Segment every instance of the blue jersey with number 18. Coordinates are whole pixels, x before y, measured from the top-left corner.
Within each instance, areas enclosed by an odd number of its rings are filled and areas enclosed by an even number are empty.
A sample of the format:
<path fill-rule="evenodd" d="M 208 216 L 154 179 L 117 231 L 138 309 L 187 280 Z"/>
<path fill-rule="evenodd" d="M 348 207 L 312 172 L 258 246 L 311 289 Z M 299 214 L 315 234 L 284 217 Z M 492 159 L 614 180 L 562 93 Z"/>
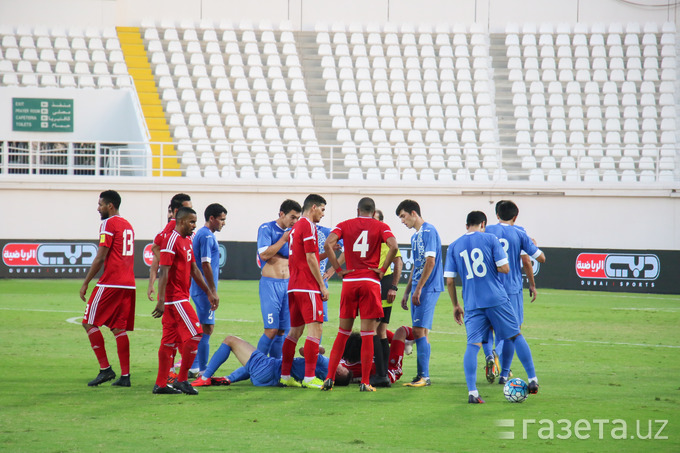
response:
<path fill-rule="evenodd" d="M 462 295 L 466 311 L 497 306 L 510 300 L 501 282 L 497 268 L 508 263 L 507 255 L 497 237 L 491 234 L 480 232 L 474 232 L 463 235 L 448 247 L 443 277 L 450 278 L 460 275 L 463 287 Z"/>

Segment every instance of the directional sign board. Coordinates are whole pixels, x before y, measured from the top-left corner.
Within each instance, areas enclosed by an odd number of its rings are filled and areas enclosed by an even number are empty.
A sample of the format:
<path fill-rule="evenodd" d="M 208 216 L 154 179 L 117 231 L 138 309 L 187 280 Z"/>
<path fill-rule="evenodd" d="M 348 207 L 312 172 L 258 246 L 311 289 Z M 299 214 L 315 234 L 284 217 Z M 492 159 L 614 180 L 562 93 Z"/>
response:
<path fill-rule="evenodd" d="M 29 98 L 13 98 L 12 102 L 13 114 L 13 131 L 50 132 L 73 132 L 74 116 L 73 99 L 51 99 Z"/>

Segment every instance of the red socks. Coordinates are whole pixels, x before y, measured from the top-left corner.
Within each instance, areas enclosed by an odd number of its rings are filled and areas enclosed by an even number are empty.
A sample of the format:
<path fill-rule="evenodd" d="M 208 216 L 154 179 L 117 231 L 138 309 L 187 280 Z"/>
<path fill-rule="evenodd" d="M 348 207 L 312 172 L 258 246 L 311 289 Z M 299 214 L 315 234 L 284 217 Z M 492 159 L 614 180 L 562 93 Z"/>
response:
<path fill-rule="evenodd" d="M 159 363 L 159 367 L 157 376 L 156 383 L 159 387 L 163 387 L 167 386 L 168 373 L 173 361 L 173 352 L 175 349 L 175 344 L 161 344 L 158 353 Z"/>
<path fill-rule="evenodd" d="M 184 343 L 182 347 L 182 364 L 179 371 L 177 379 L 179 383 L 188 380 L 188 372 L 192 365 L 195 359 L 198 349 L 198 345 L 202 336 L 201 334 L 200 334 L 191 338 Z"/>
<path fill-rule="evenodd" d="M 117 350 L 120 363 L 121 367 L 121 376 L 129 375 L 130 371 L 130 347 L 129 338 L 126 331 L 124 331 L 115 336 L 117 346 Z"/>
<path fill-rule="evenodd" d="M 305 378 L 313 379 L 315 376 L 315 372 L 318 356 L 319 349 L 320 339 L 311 336 L 307 336 L 304 347 L 305 371 Z"/>
<path fill-rule="evenodd" d="M 338 329 L 338 334 L 333 344 L 329 360 L 328 373 L 327 378 L 334 380 L 338 365 L 343 355 L 346 343 L 351 333 L 352 332 L 342 329 Z"/>
<path fill-rule="evenodd" d="M 109 368 L 110 365 L 107 357 L 103 335 L 98 327 L 95 326 L 88 330 L 87 333 L 92 348 L 96 356 L 99 363 L 101 369 Z"/>
<path fill-rule="evenodd" d="M 370 374 L 373 363 L 374 351 L 373 337 L 376 333 L 373 331 L 361 331 L 361 337 L 362 341 L 361 346 L 361 362 L 362 376 L 361 380 L 362 384 L 369 384 Z"/>
<path fill-rule="evenodd" d="M 292 367 L 292 363 L 295 355 L 295 350 L 297 343 L 297 341 L 292 340 L 290 336 L 286 336 L 282 348 L 282 365 L 281 372 L 282 376 L 290 376 L 291 371 Z M 318 344 L 317 346 L 317 353 L 318 351 Z"/>

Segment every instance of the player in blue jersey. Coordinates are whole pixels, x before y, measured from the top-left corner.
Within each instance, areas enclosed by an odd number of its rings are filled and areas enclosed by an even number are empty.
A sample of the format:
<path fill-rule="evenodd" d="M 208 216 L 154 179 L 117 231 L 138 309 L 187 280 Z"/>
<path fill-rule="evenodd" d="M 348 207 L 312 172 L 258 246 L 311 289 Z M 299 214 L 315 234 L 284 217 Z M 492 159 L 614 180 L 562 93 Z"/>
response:
<path fill-rule="evenodd" d="M 493 328 L 499 338 L 505 339 L 502 363 L 502 373 L 509 370 L 511 357 L 510 348 L 514 346 L 528 376 L 530 393 L 535 394 L 538 390 L 538 383 L 529 346 L 520 332 L 516 315 L 501 281 L 499 273 L 509 273 L 508 257 L 497 237 L 485 232 L 487 217 L 482 211 L 473 211 L 467 215 L 467 232 L 448 247 L 444 274 L 447 280 L 447 286 L 454 310 L 454 318 L 460 325 L 464 316 L 467 335 L 467 346 L 464 358 L 464 370 L 469 393 L 468 403 L 483 403 L 476 386 L 477 356 L 483 341 L 487 338 L 489 329 Z M 465 305 L 465 314 L 458 302 L 454 278 L 459 274 L 464 288 L 462 294 Z"/>
<path fill-rule="evenodd" d="M 519 212 L 517 205 L 513 201 L 504 200 L 496 206 L 496 213 L 500 223 L 487 226 L 486 231 L 498 237 L 504 249 L 508 255 L 510 269 L 508 274 L 501 276 L 501 280 L 514 308 L 520 327 L 523 323 L 523 293 L 522 268 L 528 260 L 529 268 L 527 275 L 533 276 L 533 269 L 530 264 L 529 255 L 540 263 L 544 263 L 546 259 L 545 255 L 534 243 L 522 227 L 515 225 Z M 496 350 L 503 352 L 503 339 L 496 338 L 497 343 Z M 489 356 L 485 350 L 487 365 L 487 380 L 493 383 L 493 379 L 489 379 Z M 505 384 L 510 374 L 502 374 L 498 384 Z M 535 301 L 535 284 L 530 286 L 530 293 Z M 490 334 L 489 348 L 493 343 L 493 339 Z M 533 283 L 533 278 L 529 281 Z"/>
<path fill-rule="evenodd" d="M 205 373 L 193 382 L 191 386 L 198 387 L 220 385 L 226 385 L 249 378 L 254 386 L 280 386 L 282 358 L 269 357 L 241 338 L 234 336 L 227 336 L 211 359 Z M 216 378 L 212 377 L 216 371 L 229 357 L 232 351 L 243 366 L 237 369 L 226 378 Z M 301 356 L 293 360 L 291 371 L 291 376 L 297 380 L 302 380 L 305 376 L 305 360 Z M 325 377 L 328 371 L 328 358 L 319 353 L 314 374 L 321 379 Z M 340 383 L 335 385 L 348 385 L 352 375 L 346 367 L 339 366 L 337 375 Z"/>
<path fill-rule="evenodd" d="M 326 240 L 332 229 L 330 228 L 316 224 L 317 234 L 317 239 L 319 247 L 319 254 L 320 264 L 319 262 L 320 271 L 323 277 L 326 288 L 328 288 L 328 279 L 333 275 L 334 271 L 331 269 L 327 270 L 328 258 L 324 248 Z M 323 308 L 324 322 L 328 322 L 328 300 L 323 300 Z M 336 245 L 335 250 L 342 250 L 342 239 Z M 341 263 L 344 263 L 344 257 Z"/>
<path fill-rule="evenodd" d="M 431 382 L 429 373 L 430 347 L 428 335 L 432 325 L 435 307 L 440 294 L 444 289 L 442 270 L 442 257 L 440 236 L 434 226 L 424 221 L 421 215 L 420 207 L 416 201 L 407 199 L 401 202 L 396 209 L 396 214 L 404 225 L 417 231 L 411 237 L 412 256 L 414 263 L 402 300 L 402 308 L 408 310 L 408 300 L 410 294 L 412 303 L 411 311 L 413 330 L 417 351 L 417 364 L 418 374 L 411 382 L 403 385 L 415 387 L 430 386 Z"/>
<path fill-rule="evenodd" d="M 289 253 L 288 241 L 291 227 L 295 224 L 300 217 L 302 208 L 299 203 L 293 200 L 287 199 L 280 206 L 279 216 L 276 220 L 262 224 L 259 228 L 257 238 L 258 262 L 262 276 L 259 283 L 259 290 L 260 304 L 264 326 L 264 332 L 257 345 L 257 349 L 265 354 L 277 358 L 281 357 L 281 351 L 285 334 L 290 327 L 289 307 L 287 294 L 289 277 L 288 259 Z"/>
<path fill-rule="evenodd" d="M 217 203 L 209 205 L 204 211 L 205 225 L 195 233 L 193 241 L 193 249 L 196 261 L 207 285 L 213 293 L 217 293 L 220 259 L 219 247 L 214 233 L 221 231 L 226 221 L 227 209 Z M 214 312 L 206 294 L 192 278 L 190 290 L 190 295 L 195 305 L 197 314 L 203 329 L 203 335 L 198 346 L 198 353 L 190 371 L 195 373 L 205 370 L 209 356 L 209 340 L 214 328 Z"/>

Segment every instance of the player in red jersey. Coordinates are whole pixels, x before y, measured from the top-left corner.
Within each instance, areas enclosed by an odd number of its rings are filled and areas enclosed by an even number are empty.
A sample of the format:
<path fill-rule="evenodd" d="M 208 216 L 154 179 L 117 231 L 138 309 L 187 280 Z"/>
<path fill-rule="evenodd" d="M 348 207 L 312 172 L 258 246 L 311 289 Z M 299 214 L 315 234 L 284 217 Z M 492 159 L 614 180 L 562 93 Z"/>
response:
<path fill-rule="evenodd" d="M 98 252 L 90 268 L 80 289 L 80 297 L 84 302 L 89 283 L 104 265 L 104 271 L 89 299 L 82 323 L 87 333 L 93 350 L 100 364 L 100 371 L 97 377 L 88 383 L 89 386 L 96 386 L 115 378 L 115 373 L 111 368 L 106 353 L 104 339 L 99 327 L 106 325 L 115 336 L 121 369 L 121 377 L 111 385 L 130 387 L 130 361 L 128 332 L 134 329 L 135 302 L 134 251 L 134 232 L 130 223 L 119 215 L 121 196 L 111 189 L 100 193 L 97 209 L 102 220 L 100 231 Z"/>
<path fill-rule="evenodd" d="M 398 244 L 388 225 L 373 218 L 375 210 L 375 204 L 373 199 L 366 197 L 359 201 L 357 209 L 357 217 L 340 223 L 331 231 L 324 246 L 330 262 L 337 274 L 343 278 L 343 283 L 340 304 L 339 329 L 330 355 L 329 372 L 323 386 L 324 391 L 332 389 L 335 371 L 340 360 L 357 314 L 361 316 L 361 333 L 362 341 L 361 352 L 362 376 L 361 391 L 376 391 L 369 382 L 374 350 L 374 336 L 379 319 L 383 317 L 380 282 L 387 268 L 397 254 Z M 344 239 L 346 270 L 342 270 L 333 252 L 333 248 L 339 239 Z M 386 243 L 389 248 L 383 268 L 379 268 L 381 243 Z"/>
<path fill-rule="evenodd" d="M 291 231 L 289 237 L 289 265 L 290 277 L 288 285 L 290 320 L 291 328 L 282 348 L 282 362 L 280 383 L 285 386 L 315 388 L 321 388 L 323 382 L 315 376 L 315 370 L 323 324 L 323 301 L 328 299 L 328 292 L 320 271 L 316 224 L 324 216 L 326 201 L 321 195 L 311 194 L 304 200 L 302 215 Z M 297 343 L 306 326 L 308 335 L 304 346 L 305 356 L 305 376 L 301 384 L 291 377 L 291 369 Z"/>
<path fill-rule="evenodd" d="M 147 291 L 147 295 L 150 301 L 154 301 L 154 288 L 158 275 L 160 255 L 161 245 L 162 241 L 174 230 L 176 225 L 175 216 L 179 208 L 184 207 L 192 208 L 192 203 L 189 195 L 181 193 L 174 195 L 168 207 L 168 222 L 161 232 L 155 236 L 152 247 L 153 257 L 152 263 L 150 267 L 149 282 Z"/>
<path fill-rule="evenodd" d="M 156 383 L 153 389 L 154 394 L 173 394 L 182 393 L 194 395 L 198 393 L 188 382 L 188 371 L 194 360 L 202 334 L 201 326 L 193 306 L 189 300 L 191 277 L 208 297 L 212 310 L 216 310 L 219 304 L 219 297 L 212 292 L 206 283 L 196 263 L 193 251 L 193 245 L 190 236 L 196 227 L 197 216 L 193 209 L 184 207 L 177 211 L 175 229 L 162 241 L 161 248 L 158 300 L 152 315 L 155 319 L 162 316 L 163 334 L 158 354 L 159 360 L 159 368 Z M 167 373 L 172 363 L 176 342 L 179 337 L 182 342 L 182 353 L 183 359 L 176 383 L 171 387 L 167 386 Z"/>

